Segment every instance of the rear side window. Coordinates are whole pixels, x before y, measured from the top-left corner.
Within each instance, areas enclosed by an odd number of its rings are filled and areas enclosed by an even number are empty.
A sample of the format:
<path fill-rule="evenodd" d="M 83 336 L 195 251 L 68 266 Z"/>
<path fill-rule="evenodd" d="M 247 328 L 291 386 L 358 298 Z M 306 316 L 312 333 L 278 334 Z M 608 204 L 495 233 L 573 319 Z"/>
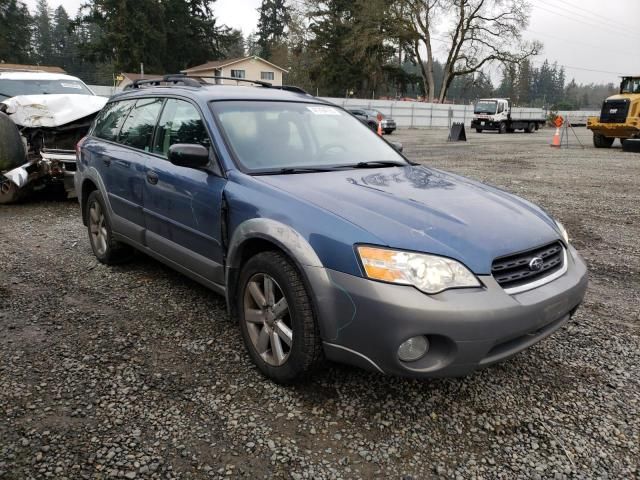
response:
<path fill-rule="evenodd" d="M 168 99 L 163 110 L 158 126 L 154 141 L 153 152 L 164 156 L 168 156 L 168 150 L 171 145 L 180 143 L 185 144 L 200 144 L 204 146 L 209 147 L 211 143 L 199 111 L 190 103 L 185 101 L 173 99 Z"/>
<path fill-rule="evenodd" d="M 121 127 L 127 116 L 130 110 L 135 104 L 135 100 L 124 100 L 126 101 L 114 102 L 106 105 L 97 118 L 95 127 L 93 133 L 94 136 L 107 140 L 114 141 L 116 140 Z"/>
<path fill-rule="evenodd" d="M 143 150 L 148 151 L 150 147 L 154 129 L 163 104 L 163 99 L 157 98 L 146 98 L 137 100 L 123 124 L 118 137 L 118 143 Z"/>

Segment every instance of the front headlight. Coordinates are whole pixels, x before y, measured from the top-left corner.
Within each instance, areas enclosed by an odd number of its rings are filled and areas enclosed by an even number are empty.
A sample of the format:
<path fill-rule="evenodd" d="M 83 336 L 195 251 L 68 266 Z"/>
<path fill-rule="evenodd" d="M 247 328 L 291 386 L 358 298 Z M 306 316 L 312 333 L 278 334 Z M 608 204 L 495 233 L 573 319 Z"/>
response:
<path fill-rule="evenodd" d="M 426 293 L 434 294 L 450 288 L 471 287 L 480 287 L 480 283 L 473 273 L 460 263 L 448 258 L 431 255 L 367 246 L 358 246 L 357 251 L 368 278 L 396 284 L 411 285 Z"/>
<path fill-rule="evenodd" d="M 566 245 L 570 244 L 569 243 L 569 236 L 566 230 L 562 224 L 559 221 L 555 220 L 555 222 L 559 230 Z"/>

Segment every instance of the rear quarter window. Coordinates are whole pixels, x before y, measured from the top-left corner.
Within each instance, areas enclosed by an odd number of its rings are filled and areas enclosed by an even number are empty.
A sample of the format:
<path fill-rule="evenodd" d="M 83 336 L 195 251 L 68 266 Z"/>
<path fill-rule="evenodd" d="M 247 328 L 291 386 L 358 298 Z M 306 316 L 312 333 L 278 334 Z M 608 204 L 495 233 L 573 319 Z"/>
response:
<path fill-rule="evenodd" d="M 162 107 L 163 99 L 159 98 L 145 98 L 138 100 L 130 110 L 128 116 L 122 125 L 118 138 L 118 143 L 135 148 L 147 151 L 149 150 L 155 126 Z"/>
<path fill-rule="evenodd" d="M 94 136 L 105 140 L 116 141 L 120 130 L 131 109 L 135 104 L 135 100 L 124 100 L 110 103 L 105 106 L 97 118 L 93 132 Z"/>

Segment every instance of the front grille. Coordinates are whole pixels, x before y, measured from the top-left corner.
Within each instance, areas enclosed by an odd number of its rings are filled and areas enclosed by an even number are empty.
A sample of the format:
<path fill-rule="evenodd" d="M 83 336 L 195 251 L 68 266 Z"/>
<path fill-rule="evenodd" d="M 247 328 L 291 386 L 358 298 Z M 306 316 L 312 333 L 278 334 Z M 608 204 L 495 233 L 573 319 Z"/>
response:
<path fill-rule="evenodd" d="M 601 113 L 600 122 L 605 123 L 625 123 L 626 121 L 629 109 L 630 103 L 628 99 L 621 99 L 619 100 L 608 100 L 604 102 Z"/>
<path fill-rule="evenodd" d="M 492 268 L 492 274 L 499 285 L 506 289 L 512 288 L 528 284 L 545 277 L 559 270 L 563 267 L 564 258 L 563 245 L 559 242 L 556 242 L 530 250 L 498 258 L 493 261 Z M 531 261 L 537 257 L 542 259 L 542 264 L 540 270 L 534 270 L 530 268 Z"/>

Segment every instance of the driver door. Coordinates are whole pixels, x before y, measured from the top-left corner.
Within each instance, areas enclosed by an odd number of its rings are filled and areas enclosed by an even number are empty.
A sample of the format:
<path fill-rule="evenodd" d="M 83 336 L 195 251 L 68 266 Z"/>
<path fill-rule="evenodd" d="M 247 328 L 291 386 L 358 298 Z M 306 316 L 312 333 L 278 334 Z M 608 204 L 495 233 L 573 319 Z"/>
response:
<path fill-rule="evenodd" d="M 221 218 L 222 196 L 226 181 L 219 173 L 209 134 L 197 105 L 185 100 L 169 98 L 165 103 L 155 134 L 151 154 L 147 157 L 144 187 L 144 213 L 146 228 L 146 245 L 156 253 L 172 261 L 209 281 L 220 285 L 224 284 L 223 251 L 221 243 Z M 187 144 L 200 144 L 210 148 L 212 169 L 196 169 L 173 165 L 167 160 L 169 147 L 176 143 Z"/>

